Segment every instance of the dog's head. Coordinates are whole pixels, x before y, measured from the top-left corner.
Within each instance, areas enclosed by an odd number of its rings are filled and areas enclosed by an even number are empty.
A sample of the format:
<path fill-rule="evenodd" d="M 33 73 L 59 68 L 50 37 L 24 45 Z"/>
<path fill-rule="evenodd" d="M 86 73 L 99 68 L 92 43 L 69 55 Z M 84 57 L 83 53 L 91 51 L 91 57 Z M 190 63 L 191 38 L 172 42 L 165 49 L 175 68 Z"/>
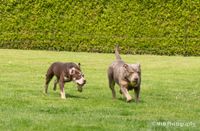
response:
<path fill-rule="evenodd" d="M 125 78 L 129 83 L 130 84 L 133 86 L 135 86 L 139 84 L 141 79 L 140 76 L 141 78 L 141 71 L 140 64 L 124 64 L 123 67 L 125 71 L 124 76 Z"/>
<path fill-rule="evenodd" d="M 81 92 L 82 92 L 82 88 L 86 83 L 86 79 L 85 81 L 84 75 L 81 71 L 80 66 L 80 62 L 78 65 L 78 68 L 72 67 L 73 68 L 69 69 L 69 73 L 72 79 L 77 85 L 78 91 Z"/>

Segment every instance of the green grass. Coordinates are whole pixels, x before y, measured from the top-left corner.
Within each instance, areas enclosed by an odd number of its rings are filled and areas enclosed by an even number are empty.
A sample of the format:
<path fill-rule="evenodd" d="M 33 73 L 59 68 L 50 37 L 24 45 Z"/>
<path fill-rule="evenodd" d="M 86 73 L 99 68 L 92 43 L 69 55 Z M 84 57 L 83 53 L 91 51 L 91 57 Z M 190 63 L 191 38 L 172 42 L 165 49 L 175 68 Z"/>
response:
<path fill-rule="evenodd" d="M 117 95 L 117 99 L 113 100 L 111 96 L 111 92 L 108 86 L 106 71 L 109 64 L 115 59 L 114 54 L 81 53 L 65 52 L 37 51 L 25 50 L 14 50 L 0 49 L 0 130 L 13 130 L 17 131 L 28 130 L 59 130 L 92 130 L 90 131 L 99 130 L 132 130 L 199 130 L 200 128 L 200 70 L 200 57 L 161 56 L 143 55 L 122 55 L 122 58 L 128 63 L 140 62 L 142 66 L 142 84 L 141 101 L 138 105 L 135 102 L 127 103 L 125 101 L 119 93 Z M 50 64 L 55 61 L 78 62 L 82 63 L 82 69 L 87 79 L 87 83 L 83 92 L 79 93 L 76 89 L 74 84 L 70 83 L 65 84 L 65 90 L 68 95 L 66 100 L 60 99 L 59 90 L 55 92 L 52 89 L 54 84 L 50 82 L 49 95 L 43 95 L 44 78 L 46 71 Z M 192 122 L 195 126 L 162 126 L 151 124 L 157 122 L 169 122 L 188 123 Z M 119 88 L 116 86 L 117 92 Z"/>

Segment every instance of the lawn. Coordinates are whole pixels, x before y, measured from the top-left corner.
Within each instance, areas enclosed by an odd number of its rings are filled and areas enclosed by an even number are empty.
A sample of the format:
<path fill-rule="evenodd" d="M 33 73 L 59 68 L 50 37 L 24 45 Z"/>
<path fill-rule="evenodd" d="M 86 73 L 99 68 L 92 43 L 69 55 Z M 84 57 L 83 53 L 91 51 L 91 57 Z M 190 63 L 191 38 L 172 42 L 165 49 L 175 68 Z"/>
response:
<path fill-rule="evenodd" d="M 108 65 L 115 59 L 114 54 L 83 53 L 65 52 L 42 51 L 20 50 L 14 50 L 0 49 L 0 130 L 16 131 L 39 130 L 43 131 L 48 130 L 58 131 L 65 130 L 70 130 L 74 131 L 79 130 L 91 131 L 98 130 L 106 131 L 113 130 L 125 131 L 142 130 L 200 130 L 200 57 L 164 56 L 142 55 L 121 55 L 124 61 L 131 63 L 140 62 L 142 69 L 142 73 L 141 102 L 137 104 L 134 101 L 130 103 L 126 103 L 122 96 L 118 93 L 119 89 L 116 85 L 117 99 L 113 101 L 110 89 L 108 87 L 107 74 L 106 74 Z M 87 81 L 83 92 L 79 93 L 73 83 L 65 83 L 65 90 L 68 98 L 65 100 L 60 99 L 59 90 L 53 92 L 53 80 L 50 84 L 48 96 L 43 93 L 45 74 L 50 64 L 56 61 L 67 61 L 80 62 Z M 133 95 L 135 93 L 129 92 Z"/>

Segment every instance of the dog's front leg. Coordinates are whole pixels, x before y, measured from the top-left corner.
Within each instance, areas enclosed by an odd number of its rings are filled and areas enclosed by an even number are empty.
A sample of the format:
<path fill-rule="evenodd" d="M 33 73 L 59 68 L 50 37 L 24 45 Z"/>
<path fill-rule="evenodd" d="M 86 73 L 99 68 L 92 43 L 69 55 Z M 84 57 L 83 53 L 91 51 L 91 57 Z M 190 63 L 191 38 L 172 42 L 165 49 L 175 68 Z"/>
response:
<path fill-rule="evenodd" d="M 126 98 L 127 102 L 129 102 L 133 99 L 132 98 L 128 92 L 128 87 L 127 89 L 128 85 L 128 82 L 124 81 L 125 80 L 120 80 L 119 84 L 120 82 L 119 86 L 120 84 L 120 89 L 122 93 Z"/>
<path fill-rule="evenodd" d="M 125 87 L 127 86 L 122 86 L 120 87 L 121 91 L 126 98 L 126 101 L 129 102 L 133 99 L 132 98 L 128 92 L 127 88 Z"/>
<path fill-rule="evenodd" d="M 64 99 L 66 99 L 64 88 L 64 80 L 60 79 L 59 81 L 60 89 L 61 98 Z"/>
<path fill-rule="evenodd" d="M 135 95 L 135 99 L 136 103 L 138 103 L 140 99 L 139 94 L 140 96 L 140 87 L 141 86 L 137 87 L 134 89 Z"/>

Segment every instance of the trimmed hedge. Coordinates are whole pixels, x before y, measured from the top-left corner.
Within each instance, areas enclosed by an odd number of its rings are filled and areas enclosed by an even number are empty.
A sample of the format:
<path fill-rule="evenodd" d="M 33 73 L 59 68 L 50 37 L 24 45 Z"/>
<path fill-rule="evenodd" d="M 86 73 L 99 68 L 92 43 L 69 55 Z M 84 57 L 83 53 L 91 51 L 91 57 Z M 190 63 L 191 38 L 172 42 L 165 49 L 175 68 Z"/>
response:
<path fill-rule="evenodd" d="M 88 0 L 83 1 L 79 0 L 74 1 L 72 0 L 65 1 L 61 0 L 36 0 L 11 0 L 9 1 L 1 1 L 0 8 L 0 48 L 33 49 L 78 51 L 97 52 L 105 52 L 109 53 L 113 51 L 115 45 L 119 44 L 121 48 L 121 53 L 138 54 L 176 55 L 195 56 L 200 56 L 200 4 L 199 0 L 116 0 L 96 0 L 92 1 Z"/>

